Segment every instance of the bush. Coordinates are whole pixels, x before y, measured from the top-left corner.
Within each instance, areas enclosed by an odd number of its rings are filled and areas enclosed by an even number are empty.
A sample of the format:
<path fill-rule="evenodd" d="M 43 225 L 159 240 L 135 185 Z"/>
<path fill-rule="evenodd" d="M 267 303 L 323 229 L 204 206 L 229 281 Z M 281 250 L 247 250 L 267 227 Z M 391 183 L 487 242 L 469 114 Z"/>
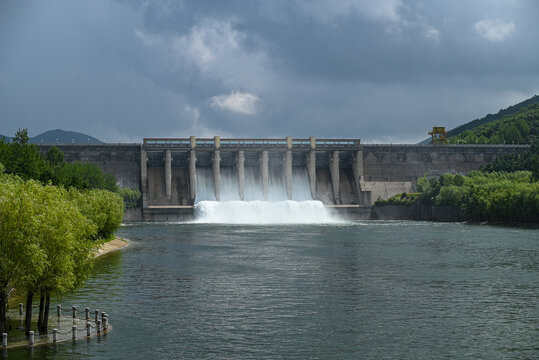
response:
<path fill-rule="evenodd" d="M 422 192 L 420 201 L 432 205 L 448 205 L 460 207 L 468 219 L 480 221 L 527 222 L 535 223 L 539 222 L 539 182 L 533 181 L 532 173 L 528 171 L 507 172 L 503 171 L 497 172 L 490 172 L 472 171 L 467 176 L 453 175 L 448 174 L 440 177 L 431 179 L 421 178 L 418 182 L 418 187 Z"/>
<path fill-rule="evenodd" d="M 393 205 L 404 206 L 408 206 L 413 204 L 417 202 L 420 198 L 421 193 L 409 193 L 403 192 L 402 194 L 398 194 L 386 200 L 378 199 L 375 203 L 376 206 Z"/>
<path fill-rule="evenodd" d="M 141 206 L 140 202 L 141 196 L 139 189 L 135 188 L 121 188 L 118 190 L 118 194 L 123 198 L 125 208 L 140 208 Z"/>
<path fill-rule="evenodd" d="M 93 239 L 103 239 L 111 237 L 120 225 L 123 217 L 123 213 L 124 209 L 123 202 L 119 195 L 106 190 L 99 190 L 95 189 L 82 191 L 78 191 L 77 189 L 71 188 L 68 193 L 71 200 L 75 202 L 82 213 L 90 222 L 96 226 L 96 233 Z"/>

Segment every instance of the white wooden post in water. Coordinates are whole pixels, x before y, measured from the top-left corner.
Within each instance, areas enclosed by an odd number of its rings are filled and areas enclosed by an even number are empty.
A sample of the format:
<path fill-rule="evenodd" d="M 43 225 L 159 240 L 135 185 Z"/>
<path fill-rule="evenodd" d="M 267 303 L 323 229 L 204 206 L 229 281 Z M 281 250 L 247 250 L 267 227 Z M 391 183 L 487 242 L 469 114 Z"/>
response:
<path fill-rule="evenodd" d="M 99 309 L 95 309 L 95 322 L 97 322 L 99 317 Z"/>
<path fill-rule="evenodd" d="M 58 329 L 53 329 L 53 343 L 56 343 L 57 341 L 57 339 Z"/>
<path fill-rule="evenodd" d="M 103 331 L 106 331 L 108 326 L 108 317 L 107 315 L 103 317 Z"/>
<path fill-rule="evenodd" d="M 32 346 L 34 345 L 34 331 L 29 331 L 29 345 Z"/>
<path fill-rule="evenodd" d="M 72 327 L 72 339 L 75 340 L 76 340 L 77 336 L 77 327 L 78 326 L 74 325 Z"/>
<path fill-rule="evenodd" d="M 97 330 L 97 334 L 100 334 L 101 332 L 101 320 L 97 320 L 96 325 Z"/>
<path fill-rule="evenodd" d="M 18 304 L 19 308 L 19 315 L 23 315 L 23 304 L 21 303 Z"/>
<path fill-rule="evenodd" d="M 86 324 L 87 336 L 90 337 L 91 335 L 91 326 L 90 322 L 87 322 Z"/>
<path fill-rule="evenodd" d="M 60 317 L 61 315 L 61 305 L 57 305 L 57 316 Z"/>
<path fill-rule="evenodd" d="M 106 314 L 103 310 L 103 312 L 101 312 L 101 319 L 103 322 L 103 317 L 107 315 Z"/>
<path fill-rule="evenodd" d="M 85 309 L 85 319 L 88 320 L 89 320 L 89 316 L 90 310 L 87 306 Z"/>
<path fill-rule="evenodd" d="M 2 336 L 2 346 L 3 348 L 7 348 L 7 341 L 8 335 L 7 333 L 3 333 Z"/>
<path fill-rule="evenodd" d="M 72 306 L 73 316 L 73 318 L 76 318 L 77 308 L 76 306 Z"/>

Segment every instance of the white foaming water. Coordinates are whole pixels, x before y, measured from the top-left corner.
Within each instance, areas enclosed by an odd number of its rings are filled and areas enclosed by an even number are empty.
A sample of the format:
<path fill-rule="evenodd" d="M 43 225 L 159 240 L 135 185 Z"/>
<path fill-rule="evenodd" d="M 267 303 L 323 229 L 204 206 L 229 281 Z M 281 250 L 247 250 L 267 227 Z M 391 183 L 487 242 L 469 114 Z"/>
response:
<path fill-rule="evenodd" d="M 245 180 L 244 201 L 240 201 L 237 171 L 233 168 L 222 167 L 220 175 L 220 195 L 221 201 L 216 201 L 214 190 L 213 172 L 211 168 L 197 168 L 197 194 L 195 204 L 195 222 L 204 223 L 260 224 L 294 224 L 317 223 L 330 223 L 339 222 L 337 218 L 333 217 L 321 202 L 312 200 L 308 176 L 306 169 L 297 167 L 293 168 L 292 195 L 292 200 L 287 200 L 286 184 L 281 169 L 275 168 L 270 168 L 269 176 L 268 201 L 263 200 L 262 186 L 258 168 L 250 167 L 245 167 Z"/>
<path fill-rule="evenodd" d="M 295 224 L 318 223 L 330 223 L 339 222 L 329 212 L 320 201 L 295 201 L 291 200 L 271 202 L 256 200 L 254 201 L 226 201 L 222 202 L 212 201 L 200 201 L 195 207 L 195 222 L 204 223 L 254 224 Z"/>

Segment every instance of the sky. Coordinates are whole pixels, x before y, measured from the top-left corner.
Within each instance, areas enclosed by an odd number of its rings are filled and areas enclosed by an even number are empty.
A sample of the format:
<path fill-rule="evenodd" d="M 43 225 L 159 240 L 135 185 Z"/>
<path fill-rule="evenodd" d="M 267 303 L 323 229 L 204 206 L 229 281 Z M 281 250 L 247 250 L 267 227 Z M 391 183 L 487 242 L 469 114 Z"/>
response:
<path fill-rule="evenodd" d="M 98 0 L 86 1 L 56 0 L 40 1 L 0 0 L 0 133 L 10 136 L 19 128 L 28 128 L 31 136 L 56 128 L 82 132 L 108 142 L 139 142 L 145 137 L 278 137 L 359 138 L 366 143 L 415 143 L 425 138 L 432 126 L 444 126 L 449 129 L 539 94 L 539 0 L 270 0 L 193 0 Z"/>

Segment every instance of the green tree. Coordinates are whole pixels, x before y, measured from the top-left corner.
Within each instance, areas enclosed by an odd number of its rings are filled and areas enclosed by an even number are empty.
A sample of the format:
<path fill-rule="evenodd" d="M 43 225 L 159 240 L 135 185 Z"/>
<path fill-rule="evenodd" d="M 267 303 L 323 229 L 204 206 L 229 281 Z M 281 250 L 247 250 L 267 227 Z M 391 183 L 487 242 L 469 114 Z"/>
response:
<path fill-rule="evenodd" d="M 18 143 L 16 144 L 24 145 L 28 144 L 29 140 L 28 131 L 27 129 L 21 129 L 19 128 L 15 135 L 13 139 L 13 142 Z"/>
<path fill-rule="evenodd" d="M 65 163 L 61 166 L 56 168 L 54 175 L 54 184 L 58 185 L 62 185 L 66 187 L 74 187 L 81 190 L 86 189 L 104 189 L 115 193 L 119 188 L 113 175 L 105 173 L 94 164 L 80 163 Z"/>
<path fill-rule="evenodd" d="M 26 129 L 18 130 L 12 143 L 0 141 L 0 161 L 4 164 L 6 173 L 15 174 L 26 180 L 30 179 L 43 180 L 45 181 L 49 179 L 42 179 L 42 175 L 47 167 L 47 164 L 41 155 L 36 145 L 34 144 L 28 144 L 28 137 Z"/>
<path fill-rule="evenodd" d="M 45 263 L 42 275 L 38 278 L 36 283 L 29 287 L 29 291 L 35 291 L 40 293 L 40 303 L 38 321 L 39 331 L 46 332 L 48 325 L 48 317 L 51 294 L 60 294 L 72 289 L 80 282 L 79 278 L 77 263 L 83 259 L 79 256 L 74 256 L 77 252 L 84 251 L 86 258 L 91 255 L 91 251 L 96 242 L 88 240 L 95 235 L 96 229 L 81 213 L 77 206 L 68 200 L 66 190 L 53 186 L 44 186 L 36 199 L 40 205 L 40 213 L 42 220 L 39 224 L 39 236 L 38 241 L 40 248 L 45 252 Z"/>
<path fill-rule="evenodd" d="M 34 281 L 42 273 L 45 260 L 45 254 L 39 246 L 36 235 L 40 218 L 35 216 L 36 208 L 33 197 L 39 185 L 35 181 L 24 182 L 16 177 L 5 175 L 0 175 L 0 332 L 6 332 L 6 308 L 8 296 L 17 284 Z"/>
<path fill-rule="evenodd" d="M 112 236 L 121 223 L 124 209 L 123 200 L 116 194 L 106 190 L 101 190 L 95 189 L 83 191 L 79 191 L 75 189 L 70 189 L 68 193 L 71 200 L 77 205 L 81 212 L 97 229 L 93 240 L 108 238 Z"/>
<path fill-rule="evenodd" d="M 57 146 L 53 146 L 47 151 L 46 158 L 48 162 L 51 167 L 56 167 L 62 165 L 64 162 L 64 156 Z"/>

